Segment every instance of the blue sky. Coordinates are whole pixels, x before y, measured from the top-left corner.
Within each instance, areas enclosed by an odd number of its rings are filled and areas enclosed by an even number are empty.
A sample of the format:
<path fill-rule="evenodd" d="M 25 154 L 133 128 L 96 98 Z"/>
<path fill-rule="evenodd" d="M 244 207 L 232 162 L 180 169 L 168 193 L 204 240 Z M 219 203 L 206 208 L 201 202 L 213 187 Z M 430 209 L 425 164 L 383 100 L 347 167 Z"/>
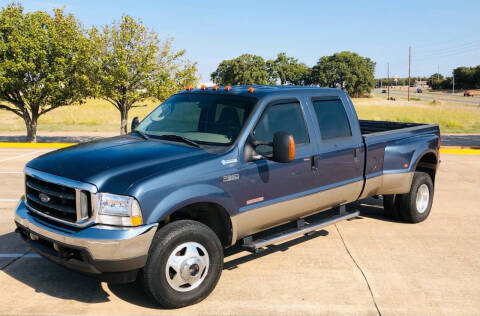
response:
<path fill-rule="evenodd" d="M 480 65 L 480 0 L 464 1 L 313 1 L 227 1 L 205 1 L 103 0 L 25 0 L 21 2 L 28 11 L 39 10 L 50 10 L 55 7 L 65 7 L 87 26 L 101 26 L 119 18 L 123 13 L 142 19 L 147 27 L 152 28 L 163 37 L 174 37 L 174 46 L 179 49 L 185 48 L 189 59 L 198 62 L 198 68 L 204 83 L 210 80 L 210 74 L 223 59 L 233 58 L 243 53 L 259 54 L 266 59 L 274 58 L 278 52 L 285 52 L 310 66 L 314 65 L 320 57 L 344 50 L 353 51 L 370 58 L 376 62 L 376 77 L 386 76 L 387 61 L 390 63 L 390 75 L 406 76 L 408 72 L 408 47 L 412 45 L 412 75 L 429 75 L 439 68 L 442 74 L 449 75 L 454 67 Z M 2 7 L 10 1 L 1 0 Z"/>

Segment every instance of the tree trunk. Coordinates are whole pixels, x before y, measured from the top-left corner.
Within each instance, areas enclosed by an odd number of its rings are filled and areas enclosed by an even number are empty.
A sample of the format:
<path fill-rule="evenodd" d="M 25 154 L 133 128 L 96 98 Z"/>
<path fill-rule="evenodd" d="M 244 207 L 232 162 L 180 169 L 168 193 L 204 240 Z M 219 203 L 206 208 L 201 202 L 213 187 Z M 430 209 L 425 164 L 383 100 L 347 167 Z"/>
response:
<path fill-rule="evenodd" d="M 121 109 L 123 110 L 120 110 L 121 117 L 121 121 L 120 134 L 123 135 L 127 133 L 127 127 L 128 115 L 128 111 L 124 108 Z"/>
<path fill-rule="evenodd" d="M 36 119 L 34 120 L 28 119 L 28 122 L 26 119 L 25 121 L 27 132 L 27 137 L 26 141 L 30 143 L 32 143 L 36 142 L 37 125 L 37 121 Z"/>

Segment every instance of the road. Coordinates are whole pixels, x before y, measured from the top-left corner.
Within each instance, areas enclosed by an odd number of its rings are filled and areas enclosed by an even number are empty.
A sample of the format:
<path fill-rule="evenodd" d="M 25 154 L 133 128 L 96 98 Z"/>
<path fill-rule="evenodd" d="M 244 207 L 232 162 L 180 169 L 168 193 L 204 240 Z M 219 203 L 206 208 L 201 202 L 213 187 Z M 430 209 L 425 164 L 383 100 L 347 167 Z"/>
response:
<path fill-rule="evenodd" d="M 462 95 L 454 95 L 446 93 L 440 92 L 430 92 L 416 93 L 416 88 L 411 88 L 410 93 L 410 97 L 413 97 L 428 100 L 438 100 L 448 102 L 468 104 L 480 105 L 480 96 L 470 97 L 465 97 Z M 402 97 L 407 98 L 408 94 L 407 90 L 400 89 L 396 88 L 390 88 L 390 95 Z M 386 90 L 386 87 L 381 89 L 374 89 L 373 94 L 378 95 L 384 95 L 386 98 L 386 94 L 381 93 L 382 90 Z"/>
<path fill-rule="evenodd" d="M 480 311 L 480 229 L 479 216 L 480 156 L 441 154 L 442 164 L 436 181 L 436 195 L 431 215 L 425 222 L 415 225 L 387 220 L 381 215 L 382 209 L 378 200 L 369 199 L 348 207 L 361 209 L 361 217 L 329 227 L 312 236 L 292 240 L 255 255 L 246 252 L 229 250 L 225 260 L 225 269 L 217 287 L 209 298 L 196 305 L 177 310 L 162 310 L 143 294 L 137 285 L 109 285 L 69 271 L 30 252 L 14 233 L 13 210 L 24 186 L 22 171 L 24 164 L 35 156 L 45 153 L 49 149 L 14 149 L 0 148 L 0 294 L 0 314 L 13 315 L 23 314 L 66 315 L 80 314 L 89 315 L 355 315 L 457 315 L 478 315 Z"/>

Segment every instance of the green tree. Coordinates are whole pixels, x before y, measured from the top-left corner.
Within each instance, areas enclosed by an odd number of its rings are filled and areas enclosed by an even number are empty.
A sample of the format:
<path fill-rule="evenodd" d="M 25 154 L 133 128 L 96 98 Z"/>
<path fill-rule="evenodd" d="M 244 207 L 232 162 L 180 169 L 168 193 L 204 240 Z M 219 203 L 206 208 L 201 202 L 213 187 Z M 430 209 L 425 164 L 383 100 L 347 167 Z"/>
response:
<path fill-rule="evenodd" d="M 365 93 L 369 93 L 375 85 L 374 73 L 375 67 L 375 63 L 370 59 L 348 51 L 343 51 L 330 56 L 321 57 L 317 63 L 312 69 L 310 83 L 330 87 L 338 87 L 342 88 L 346 91 L 353 97 L 357 97 Z"/>
<path fill-rule="evenodd" d="M 272 80 L 276 81 L 280 81 L 282 85 L 288 84 L 299 85 L 305 84 L 305 82 L 310 73 L 310 68 L 303 63 L 299 63 L 298 60 L 292 57 L 288 57 L 284 52 L 278 54 L 276 60 L 267 60 L 267 65 L 268 71 Z"/>
<path fill-rule="evenodd" d="M 211 73 L 211 80 L 217 84 L 222 85 L 243 85 L 264 84 L 268 84 L 272 83 L 270 79 L 265 60 L 260 56 L 249 54 L 244 54 L 234 59 L 228 60 L 223 60 L 218 66 L 215 72 Z"/>
<path fill-rule="evenodd" d="M 18 4 L 10 4 L 0 10 L 0 103 L 0 109 L 7 110 L 21 117 L 25 122 L 28 142 L 36 142 L 37 123 L 40 116 L 58 107 L 82 102 L 89 93 L 89 83 L 88 74 L 90 62 L 89 53 L 89 43 L 84 34 L 81 24 L 71 15 L 65 15 L 63 11 L 59 9 L 53 10 L 53 16 L 41 11 L 25 13 L 22 6 Z"/>
<path fill-rule="evenodd" d="M 194 85 L 198 82 L 196 64 L 183 59 L 186 50 L 174 51 L 171 46 L 172 39 L 161 42 L 156 33 L 147 29 L 142 23 L 125 14 L 119 22 L 114 21 L 112 25 L 104 26 L 101 31 L 94 28 L 90 31 L 90 36 L 95 48 L 95 55 L 93 78 L 95 85 L 95 94 L 109 102 L 119 110 L 121 121 L 120 132 L 124 135 L 127 131 L 128 111 L 135 107 L 144 106 L 143 102 L 149 98 L 155 98 L 163 100 L 187 85 Z"/>
<path fill-rule="evenodd" d="M 440 89 L 443 81 L 444 81 L 444 76 L 439 73 L 435 73 L 429 77 L 427 81 L 428 86 L 429 86 L 433 89 Z"/>
<path fill-rule="evenodd" d="M 475 72 L 476 68 L 474 67 L 458 67 L 453 70 L 455 81 L 455 87 L 459 89 L 470 89 L 475 88 Z"/>

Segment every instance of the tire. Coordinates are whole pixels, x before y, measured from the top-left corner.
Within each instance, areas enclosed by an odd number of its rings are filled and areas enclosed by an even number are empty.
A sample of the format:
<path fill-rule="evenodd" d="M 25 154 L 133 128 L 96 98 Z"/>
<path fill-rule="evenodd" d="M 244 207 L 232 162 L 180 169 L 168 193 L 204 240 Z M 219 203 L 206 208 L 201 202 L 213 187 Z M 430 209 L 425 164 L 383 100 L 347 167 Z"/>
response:
<path fill-rule="evenodd" d="M 421 172 L 415 172 L 410 190 L 411 191 L 405 194 L 397 195 L 396 207 L 402 219 L 411 223 L 418 223 L 424 221 L 429 216 L 433 200 L 434 190 L 432 179 L 427 173 Z"/>
<path fill-rule="evenodd" d="M 396 193 L 391 195 L 383 195 L 383 201 L 384 213 L 385 217 L 386 217 L 393 220 L 399 220 L 401 219 L 397 208 L 397 197 Z"/>
<path fill-rule="evenodd" d="M 157 231 L 151 245 L 147 262 L 140 275 L 145 292 L 164 308 L 177 308 L 198 303 L 209 295 L 215 287 L 223 270 L 223 247 L 217 235 L 207 226 L 199 222 L 188 220 L 179 220 L 166 225 Z"/>

